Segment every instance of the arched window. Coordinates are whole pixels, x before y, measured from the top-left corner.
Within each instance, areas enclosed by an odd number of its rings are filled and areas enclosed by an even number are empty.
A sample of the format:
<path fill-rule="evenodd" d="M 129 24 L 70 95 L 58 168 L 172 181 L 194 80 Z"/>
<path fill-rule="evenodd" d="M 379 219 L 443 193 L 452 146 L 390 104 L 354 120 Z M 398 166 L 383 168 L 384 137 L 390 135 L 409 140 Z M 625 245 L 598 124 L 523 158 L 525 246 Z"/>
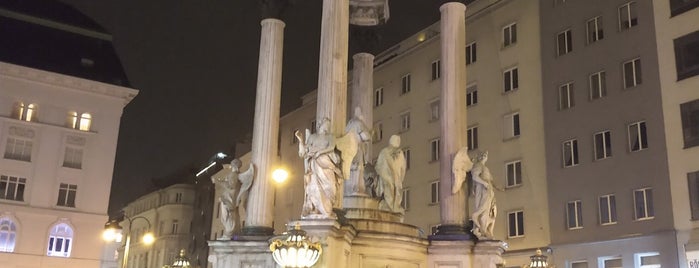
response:
<path fill-rule="evenodd" d="M 72 246 L 73 232 L 72 228 L 66 223 L 60 223 L 53 226 L 50 233 L 49 238 L 47 253 L 48 256 L 66 257 L 70 256 Z"/>
<path fill-rule="evenodd" d="M 83 131 L 89 131 L 91 126 L 91 114 L 87 113 L 82 113 L 81 116 L 80 120 L 79 129 Z"/>
<path fill-rule="evenodd" d="M 4 217 L 0 219 L 0 252 L 13 252 L 15 247 L 16 239 L 16 226 L 10 218 Z"/>
<path fill-rule="evenodd" d="M 25 121 L 36 121 L 36 117 L 38 106 L 34 103 L 26 104 L 22 102 L 16 102 L 15 104 L 15 108 L 12 115 L 14 118 Z"/>
<path fill-rule="evenodd" d="M 70 111 L 68 114 L 67 121 L 67 127 L 75 129 L 78 125 L 78 113 L 74 111 Z"/>
<path fill-rule="evenodd" d="M 32 104 L 28 104 L 26 108 L 26 112 L 22 119 L 22 120 L 27 121 L 35 121 L 36 114 L 37 110 L 37 105 L 33 103 Z"/>

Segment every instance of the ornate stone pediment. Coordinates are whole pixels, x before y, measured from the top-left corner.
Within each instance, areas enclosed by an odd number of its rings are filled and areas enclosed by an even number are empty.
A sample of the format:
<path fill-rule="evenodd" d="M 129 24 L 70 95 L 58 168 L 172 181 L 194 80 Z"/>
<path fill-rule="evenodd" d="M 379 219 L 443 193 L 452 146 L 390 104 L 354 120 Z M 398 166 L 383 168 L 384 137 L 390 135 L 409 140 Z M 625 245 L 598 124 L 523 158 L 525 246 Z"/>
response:
<path fill-rule="evenodd" d="M 9 129 L 9 135 L 12 136 L 17 136 L 32 139 L 34 138 L 35 134 L 34 130 L 27 128 L 20 127 L 16 126 L 11 126 Z"/>
<path fill-rule="evenodd" d="M 389 18 L 389 7 L 388 0 L 350 0 L 350 24 L 362 26 L 375 26 L 387 22 Z"/>

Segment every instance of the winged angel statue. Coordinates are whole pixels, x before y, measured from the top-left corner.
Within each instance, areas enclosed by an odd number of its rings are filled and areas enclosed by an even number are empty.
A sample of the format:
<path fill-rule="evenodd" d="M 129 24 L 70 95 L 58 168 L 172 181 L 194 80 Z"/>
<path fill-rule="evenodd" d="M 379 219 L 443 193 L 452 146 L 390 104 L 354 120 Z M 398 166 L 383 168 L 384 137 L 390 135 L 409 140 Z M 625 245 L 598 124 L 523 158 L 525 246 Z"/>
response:
<path fill-rule="evenodd" d="M 324 219 L 337 217 L 333 210 L 342 205 L 342 187 L 350 172 L 352 161 L 358 150 L 357 146 L 359 138 L 352 131 L 340 138 L 335 138 L 333 134 L 329 132 L 329 121 L 326 117 L 319 121 L 317 133 L 312 133 L 306 128 L 305 139 L 298 130 L 295 135 L 299 142 L 299 156 L 304 159 L 304 182 L 305 196 L 301 218 L 313 218 Z"/>
<path fill-rule="evenodd" d="M 233 234 L 240 229 L 241 215 L 245 215 L 245 211 L 247 207 L 247 199 L 255 174 L 255 166 L 251 163 L 247 171 L 241 173 L 240 170 L 242 163 L 239 159 L 235 159 L 229 164 L 223 164 L 224 168 L 211 177 L 213 183 L 221 187 L 221 192 L 219 198 L 221 204 L 220 208 L 221 222 L 224 226 L 224 230 L 220 240 L 227 240 L 231 238 Z"/>

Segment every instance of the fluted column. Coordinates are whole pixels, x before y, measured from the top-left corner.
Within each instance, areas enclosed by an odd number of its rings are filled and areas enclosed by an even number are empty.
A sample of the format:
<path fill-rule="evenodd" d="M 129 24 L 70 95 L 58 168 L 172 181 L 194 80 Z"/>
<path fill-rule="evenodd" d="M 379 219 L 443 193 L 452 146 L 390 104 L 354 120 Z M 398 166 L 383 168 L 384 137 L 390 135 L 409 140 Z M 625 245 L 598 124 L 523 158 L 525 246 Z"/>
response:
<path fill-rule="evenodd" d="M 259 58 L 256 100 L 253 133 L 251 162 L 256 168 L 255 178 L 251 188 L 246 213 L 247 217 L 242 233 L 246 235 L 273 235 L 273 224 L 273 187 L 271 179 L 272 172 L 277 160 L 276 153 L 278 142 L 277 138 L 279 126 L 280 111 L 283 43 L 283 32 L 285 25 L 281 20 L 274 18 L 268 18 L 261 21 L 261 36 Z"/>
<path fill-rule="evenodd" d="M 323 0 L 321 27 L 321 35 L 319 67 L 317 107 L 317 122 L 319 122 L 324 118 L 330 119 L 330 130 L 333 134 L 338 135 L 343 134 L 347 118 L 347 76 L 348 44 L 349 12 L 349 0 Z"/>
<path fill-rule="evenodd" d="M 458 150 L 466 144 L 466 119 L 465 90 L 466 85 L 465 54 L 465 5 L 458 2 L 447 2 L 440 7 L 441 15 L 441 78 L 442 82 L 441 93 L 441 108 L 440 112 L 441 124 L 440 173 L 440 198 L 441 226 L 437 234 L 466 234 L 465 227 L 467 220 L 467 211 L 465 190 L 460 191 L 456 194 L 452 194 L 452 185 L 454 181 L 452 173 L 452 160 Z"/>

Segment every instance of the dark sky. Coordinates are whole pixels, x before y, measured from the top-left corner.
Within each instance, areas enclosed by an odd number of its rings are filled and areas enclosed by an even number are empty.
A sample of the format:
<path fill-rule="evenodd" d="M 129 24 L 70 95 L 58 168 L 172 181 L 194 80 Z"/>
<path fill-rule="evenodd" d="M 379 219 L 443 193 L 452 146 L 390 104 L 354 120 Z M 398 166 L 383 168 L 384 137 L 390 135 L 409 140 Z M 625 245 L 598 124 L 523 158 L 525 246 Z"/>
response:
<path fill-rule="evenodd" d="M 113 35 L 115 47 L 131 83 L 140 93 L 125 109 L 120 130 L 110 206 L 110 211 L 118 210 L 127 202 L 152 190 L 151 178 L 166 178 L 204 164 L 216 151 L 230 152 L 235 141 L 242 139 L 252 128 L 256 85 L 260 22 L 258 0 L 195 1 L 171 0 L 62 0 L 94 19 Z M 300 105 L 300 96 L 316 88 L 322 0 L 296 0 L 283 16 L 286 26 L 285 31 L 282 94 L 282 115 Z M 380 49 L 386 49 L 439 19 L 439 0 L 391 0 L 391 18 L 381 30 Z"/>

